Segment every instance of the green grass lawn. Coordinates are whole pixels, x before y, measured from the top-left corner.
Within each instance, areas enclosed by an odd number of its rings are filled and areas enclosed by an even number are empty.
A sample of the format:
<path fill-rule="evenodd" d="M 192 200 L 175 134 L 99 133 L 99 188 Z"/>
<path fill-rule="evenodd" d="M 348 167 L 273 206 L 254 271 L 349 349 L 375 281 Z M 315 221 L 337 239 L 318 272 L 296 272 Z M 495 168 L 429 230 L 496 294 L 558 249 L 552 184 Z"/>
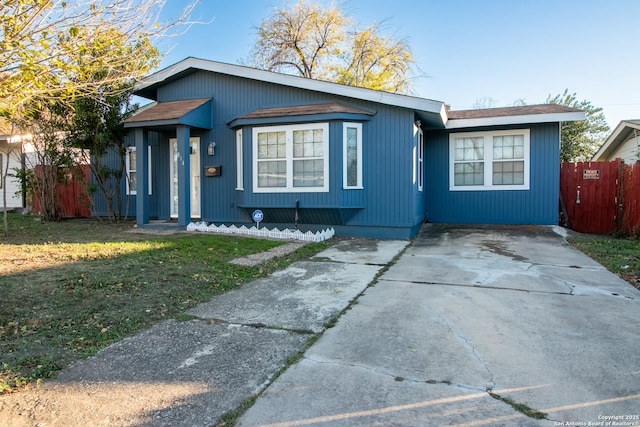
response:
<path fill-rule="evenodd" d="M 93 355 L 99 350 L 137 331 L 167 318 L 185 319 L 185 310 L 252 279 L 264 276 L 297 260 L 305 258 L 326 247 L 327 243 L 306 245 L 291 255 L 250 268 L 228 264 L 231 259 L 267 250 L 286 242 L 231 236 L 180 233 L 166 236 L 132 233 L 133 223 L 111 224 L 90 220 L 77 220 L 43 224 L 30 216 L 11 214 L 9 218 L 9 235 L 0 235 L 0 393 L 12 391 L 38 380 L 55 376 L 58 371 L 76 360 Z"/>
<path fill-rule="evenodd" d="M 571 236 L 568 240 L 570 244 L 589 256 L 604 266 L 610 271 L 616 274 L 640 290 L 640 239 L 634 238 L 619 238 L 610 236 L 590 235 Z"/>

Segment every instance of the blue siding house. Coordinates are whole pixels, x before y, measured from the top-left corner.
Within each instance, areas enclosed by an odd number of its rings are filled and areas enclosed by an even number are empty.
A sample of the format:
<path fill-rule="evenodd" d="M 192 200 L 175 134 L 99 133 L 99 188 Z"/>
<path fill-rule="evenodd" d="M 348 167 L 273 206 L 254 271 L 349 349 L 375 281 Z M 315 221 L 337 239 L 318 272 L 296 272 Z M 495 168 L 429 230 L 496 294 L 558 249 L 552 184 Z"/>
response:
<path fill-rule="evenodd" d="M 131 143 L 126 160 L 128 179 L 125 190 L 131 198 L 130 213 L 142 227 L 152 219 L 175 220 L 182 227 L 197 219 L 218 224 L 250 225 L 252 211 L 262 209 L 265 225 L 310 230 L 333 227 L 338 235 L 401 239 L 413 238 L 423 222 L 538 224 L 557 224 L 559 189 L 559 123 L 585 119 L 582 111 L 556 105 L 545 105 L 462 111 L 449 111 L 443 102 L 331 83 L 194 58 L 189 58 L 149 76 L 136 85 L 136 95 L 155 101 L 125 121 Z"/>

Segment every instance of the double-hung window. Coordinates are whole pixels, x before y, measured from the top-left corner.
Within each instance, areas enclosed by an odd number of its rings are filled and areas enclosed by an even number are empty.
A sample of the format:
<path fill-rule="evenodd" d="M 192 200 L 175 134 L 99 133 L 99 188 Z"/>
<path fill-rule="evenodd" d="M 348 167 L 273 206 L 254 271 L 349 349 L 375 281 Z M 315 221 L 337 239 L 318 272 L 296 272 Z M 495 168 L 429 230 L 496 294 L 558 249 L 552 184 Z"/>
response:
<path fill-rule="evenodd" d="M 127 175 L 126 192 L 127 195 L 136 195 L 137 193 L 136 185 L 137 185 L 136 147 L 128 147 L 126 152 L 125 163 L 126 171 Z M 152 194 L 151 177 L 151 146 L 148 146 L 148 167 L 149 171 L 148 186 L 148 194 L 151 195 Z"/>
<path fill-rule="evenodd" d="M 328 138 L 329 128 L 328 123 L 307 124 L 261 127 L 253 129 L 254 192 L 328 192 L 328 154 L 329 149 Z"/>
<path fill-rule="evenodd" d="M 530 146 L 530 133 L 528 129 L 501 131 L 462 133 L 450 134 L 450 190 L 458 191 L 465 190 L 529 190 Z"/>

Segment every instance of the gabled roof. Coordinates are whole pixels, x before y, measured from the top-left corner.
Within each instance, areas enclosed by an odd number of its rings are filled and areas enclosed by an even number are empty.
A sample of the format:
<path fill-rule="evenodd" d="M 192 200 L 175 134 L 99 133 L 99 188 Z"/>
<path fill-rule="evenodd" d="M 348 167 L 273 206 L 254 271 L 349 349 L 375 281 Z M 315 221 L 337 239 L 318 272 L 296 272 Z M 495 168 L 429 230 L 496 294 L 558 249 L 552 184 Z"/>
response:
<path fill-rule="evenodd" d="M 135 84 L 134 94 L 157 101 L 157 90 L 162 86 L 198 71 L 205 71 L 318 92 L 412 110 L 426 129 L 452 129 L 485 126 L 585 120 L 584 112 L 566 107 L 555 105 L 540 105 L 474 110 L 447 111 L 443 102 L 417 97 L 344 85 L 241 66 L 190 57 L 152 74 Z M 290 111 L 294 107 L 288 107 L 284 109 Z"/>
<path fill-rule="evenodd" d="M 630 134 L 635 131 L 640 135 L 640 120 L 622 120 L 616 127 L 608 137 L 592 158 L 593 161 L 597 161 L 601 159 L 608 159 L 613 152 L 625 141 L 629 138 Z"/>
<path fill-rule="evenodd" d="M 585 114 L 583 111 L 573 108 L 555 104 L 542 104 L 538 105 L 531 105 L 484 109 L 462 110 L 453 110 L 447 111 L 448 121 L 446 125 L 448 129 L 497 125 L 555 122 L 585 120 Z"/>
<path fill-rule="evenodd" d="M 146 77 L 134 86 L 135 94 L 153 100 L 157 100 L 157 89 L 161 86 L 195 72 L 201 70 L 275 84 L 320 92 L 414 110 L 422 120 L 431 125 L 441 127 L 446 120 L 445 107 L 443 102 L 416 97 L 338 84 L 332 82 L 322 81 L 235 65 L 190 57 Z"/>

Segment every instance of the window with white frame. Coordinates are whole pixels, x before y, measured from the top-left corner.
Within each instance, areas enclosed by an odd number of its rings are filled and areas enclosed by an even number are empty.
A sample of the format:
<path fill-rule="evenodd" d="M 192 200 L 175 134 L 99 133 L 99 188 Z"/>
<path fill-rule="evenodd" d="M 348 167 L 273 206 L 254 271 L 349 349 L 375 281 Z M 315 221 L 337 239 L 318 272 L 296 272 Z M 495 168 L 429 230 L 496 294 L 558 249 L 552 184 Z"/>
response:
<path fill-rule="evenodd" d="M 136 147 L 127 147 L 125 162 L 127 176 L 126 195 L 136 195 L 137 193 L 136 187 L 137 183 L 136 158 Z M 151 195 L 152 194 L 151 175 L 151 146 L 148 146 L 148 176 L 149 174 L 148 181 L 148 194 Z"/>
<path fill-rule="evenodd" d="M 530 131 L 526 129 L 518 130 L 483 132 L 457 133 L 450 135 L 450 190 L 529 190 L 530 144 Z"/>
<path fill-rule="evenodd" d="M 240 129 L 236 131 L 236 159 L 237 163 L 236 167 L 237 175 L 237 181 L 236 190 L 244 190 L 243 169 L 243 153 L 242 134 L 242 130 Z"/>
<path fill-rule="evenodd" d="M 362 170 L 362 124 L 358 123 L 343 123 L 343 189 L 363 189 Z"/>
<path fill-rule="evenodd" d="M 253 185 L 254 192 L 328 192 L 328 139 L 329 127 L 327 123 L 291 125 L 253 128 Z"/>
<path fill-rule="evenodd" d="M 418 191 L 422 192 L 424 185 L 424 135 L 422 129 L 418 129 L 418 144 L 417 163 L 418 187 Z"/>

